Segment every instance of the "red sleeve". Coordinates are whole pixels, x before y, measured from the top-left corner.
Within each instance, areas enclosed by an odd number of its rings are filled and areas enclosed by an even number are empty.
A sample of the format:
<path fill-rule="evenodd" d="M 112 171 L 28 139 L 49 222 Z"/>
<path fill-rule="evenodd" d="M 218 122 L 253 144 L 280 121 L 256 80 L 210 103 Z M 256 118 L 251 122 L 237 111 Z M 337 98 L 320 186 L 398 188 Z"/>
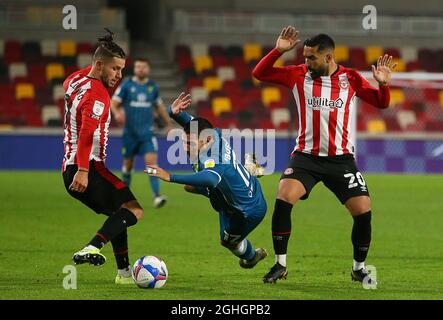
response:
<path fill-rule="evenodd" d="M 261 60 L 256 66 L 252 72 L 252 75 L 257 79 L 261 81 L 269 82 L 283 85 L 289 88 L 293 88 L 293 82 L 291 81 L 290 72 L 294 67 L 274 67 L 274 65 L 277 60 L 282 54 L 275 48 L 265 56 Z"/>
<path fill-rule="evenodd" d="M 63 84 L 64 89 L 65 87 L 65 91 L 66 91 L 68 83 L 72 80 L 71 79 L 78 75 L 80 75 L 84 76 L 88 75 L 90 71 L 92 68 L 92 66 L 89 66 L 85 68 L 77 71 L 73 73 L 67 77 Z"/>
<path fill-rule="evenodd" d="M 379 86 L 379 89 L 374 88 L 367 80 L 356 71 L 352 70 L 349 74 L 349 79 L 351 85 L 356 92 L 357 96 L 366 102 L 378 108 L 383 109 L 388 107 L 390 102 L 390 91 L 389 86 Z"/>
<path fill-rule="evenodd" d="M 101 117 L 106 114 L 105 109 L 105 99 L 101 96 L 90 93 L 84 99 L 80 108 L 80 111 L 82 115 L 82 125 L 80 131 L 78 140 L 77 155 L 77 161 L 78 167 L 89 169 L 89 159 L 93 143 L 93 136 L 94 132 L 97 128 L 100 122 Z"/>

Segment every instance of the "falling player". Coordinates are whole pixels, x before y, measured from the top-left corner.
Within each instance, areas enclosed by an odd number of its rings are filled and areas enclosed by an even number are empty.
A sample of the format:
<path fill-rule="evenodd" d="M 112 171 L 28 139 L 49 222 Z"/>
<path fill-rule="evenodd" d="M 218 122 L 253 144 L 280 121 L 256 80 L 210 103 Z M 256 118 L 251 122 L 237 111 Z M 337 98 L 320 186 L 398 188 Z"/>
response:
<path fill-rule="evenodd" d="M 227 248 L 235 255 L 240 258 L 239 263 L 242 268 L 252 268 L 261 260 L 267 256 L 265 249 L 259 248 L 255 249 L 250 241 L 246 238 L 259 224 L 264 218 L 267 206 L 259 183 L 256 177 L 249 174 L 242 164 L 237 161 L 235 153 L 227 141 L 223 138 L 219 129 L 214 128 L 210 122 L 202 118 L 194 118 L 184 111 L 191 103 L 190 96 L 182 93 L 173 103 L 169 111 L 170 116 L 184 128 L 182 139 L 184 148 L 193 164 L 195 173 L 184 175 L 172 175 L 157 166 L 153 166 L 144 171 L 150 175 L 158 177 L 162 180 L 185 185 L 185 191 L 201 194 L 208 197 L 214 209 L 219 213 L 221 245 Z"/>

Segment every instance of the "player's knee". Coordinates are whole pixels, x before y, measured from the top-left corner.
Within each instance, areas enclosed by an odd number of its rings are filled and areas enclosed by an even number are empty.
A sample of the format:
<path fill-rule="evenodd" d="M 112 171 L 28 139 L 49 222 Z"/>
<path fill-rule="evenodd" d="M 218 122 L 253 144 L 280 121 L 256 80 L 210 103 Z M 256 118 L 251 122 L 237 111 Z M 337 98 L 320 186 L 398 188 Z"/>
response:
<path fill-rule="evenodd" d="M 285 179 L 280 181 L 279 187 L 277 195 L 277 198 L 283 201 L 287 202 L 291 204 L 295 204 L 305 193 L 306 195 L 306 190 L 303 184 L 297 180 L 291 179 Z"/>
<path fill-rule="evenodd" d="M 144 212 L 142 208 L 140 207 L 141 208 L 137 208 L 132 211 L 136 217 L 138 219 L 136 220 L 141 220 L 144 216 Z"/>
<path fill-rule="evenodd" d="M 144 216 L 144 211 L 142 207 L 137 203 L 139 202 L 133 201 L 135 202 L 126 203 L 122 206 L 132 212 L 137 219 L 137 220 L 141 220 Z"/>
<path fill-rule="evenodd" d="M 360 215 L 368 212 L 371 211 L 371 202 L 369 197 L 365 196 L 362 196 L 358 197 L 353 197 L 346 201 L 345 205 L 349 212 L 354 216 Z"/>

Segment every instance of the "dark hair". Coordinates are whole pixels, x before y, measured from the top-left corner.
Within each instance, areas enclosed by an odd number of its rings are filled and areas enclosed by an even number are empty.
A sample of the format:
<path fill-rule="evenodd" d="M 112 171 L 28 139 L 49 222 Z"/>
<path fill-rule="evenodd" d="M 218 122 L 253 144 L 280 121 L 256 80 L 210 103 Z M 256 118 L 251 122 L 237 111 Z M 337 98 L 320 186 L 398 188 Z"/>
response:
<path fill-rule="evenodd" d="M 100 59 L 107 59 L 115 57 L 126 59 L 126 55 L 122 48 L 113 41 L 114 33 L 107 28 L 104 28 L 108 34 L 104 36 L 98 38 L 99 45 L 95 51 L 93 57 L 93 61 Z"/>
<path fill-rule="evenodd" d="M 325 34 L 319 34 L 311 38 L 309 38 L 304 41 L 304 45 L 310 47 L 314 47 L 318 45 L 318 51 L 322 51 L 325 49 L 335 49 L 335 44 L 333 39 L 329 36 Z"/>
<path fill-rule="evenodd" d="M 190 134 L 191 128 L 191 124 L 197 122 L 198 135 L 199 134 L 204 130 L 207 129 L 213 129 L 213 126 L 207 119 L 199 117 L 195 117 L 188 123 L 183 128 L 186 134 Z"/>
<path fill-rule="evenodd" d="M 134 60 L 134 65 L 136 61 L 137 62 L 142 62 L 147 63 L 150 67 L 151 65 L 150 60 L 148 58 L 142 57 L 136 57 Z"/>

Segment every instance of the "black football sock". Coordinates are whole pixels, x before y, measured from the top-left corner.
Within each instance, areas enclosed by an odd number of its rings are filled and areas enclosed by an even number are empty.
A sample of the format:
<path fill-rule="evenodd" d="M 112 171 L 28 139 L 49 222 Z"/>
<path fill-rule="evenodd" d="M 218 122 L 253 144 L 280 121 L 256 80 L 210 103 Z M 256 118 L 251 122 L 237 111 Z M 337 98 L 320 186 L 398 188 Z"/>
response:
<path fill-rule="evenodd" d="M 116 261 L 117 267 L 121 270 L 126 268 L 130 265 L 129 263 L 128 248 L 127 229 L 124 230 L 124 231 L 119 234 L 111 240 L 112 245 L 114 254 Z"/>
<path fill-rule="evenodd" d="M 288 242 L 290 237 L 291 231 L 291 213 L 293 205 L 289 203 L 279 199 L 276 200 L 272 219 L 272 233 L 273 243 L 275 254 L 280 255 L 287 253 Z"/>
<path fill-rule="evenodd" d="M 129 210 L 125 208 L 120 208 L 117 212 L 109 217 L 105 222 L 102 227 L 88 244 L 96 247 L 100 249 L 108 242 L 113 239 L 127 228 L 137 223 L 137 219 L 135 215 Z"/>
<path fill-rule="evenodd" d="M 352 240 L 354 251 L 354 260 L 358 262 L 364 262 L 367 256 L 371 240 L 371 210 L 369 212 L 353 217 L 354 221 L 352 232 Z"/>

